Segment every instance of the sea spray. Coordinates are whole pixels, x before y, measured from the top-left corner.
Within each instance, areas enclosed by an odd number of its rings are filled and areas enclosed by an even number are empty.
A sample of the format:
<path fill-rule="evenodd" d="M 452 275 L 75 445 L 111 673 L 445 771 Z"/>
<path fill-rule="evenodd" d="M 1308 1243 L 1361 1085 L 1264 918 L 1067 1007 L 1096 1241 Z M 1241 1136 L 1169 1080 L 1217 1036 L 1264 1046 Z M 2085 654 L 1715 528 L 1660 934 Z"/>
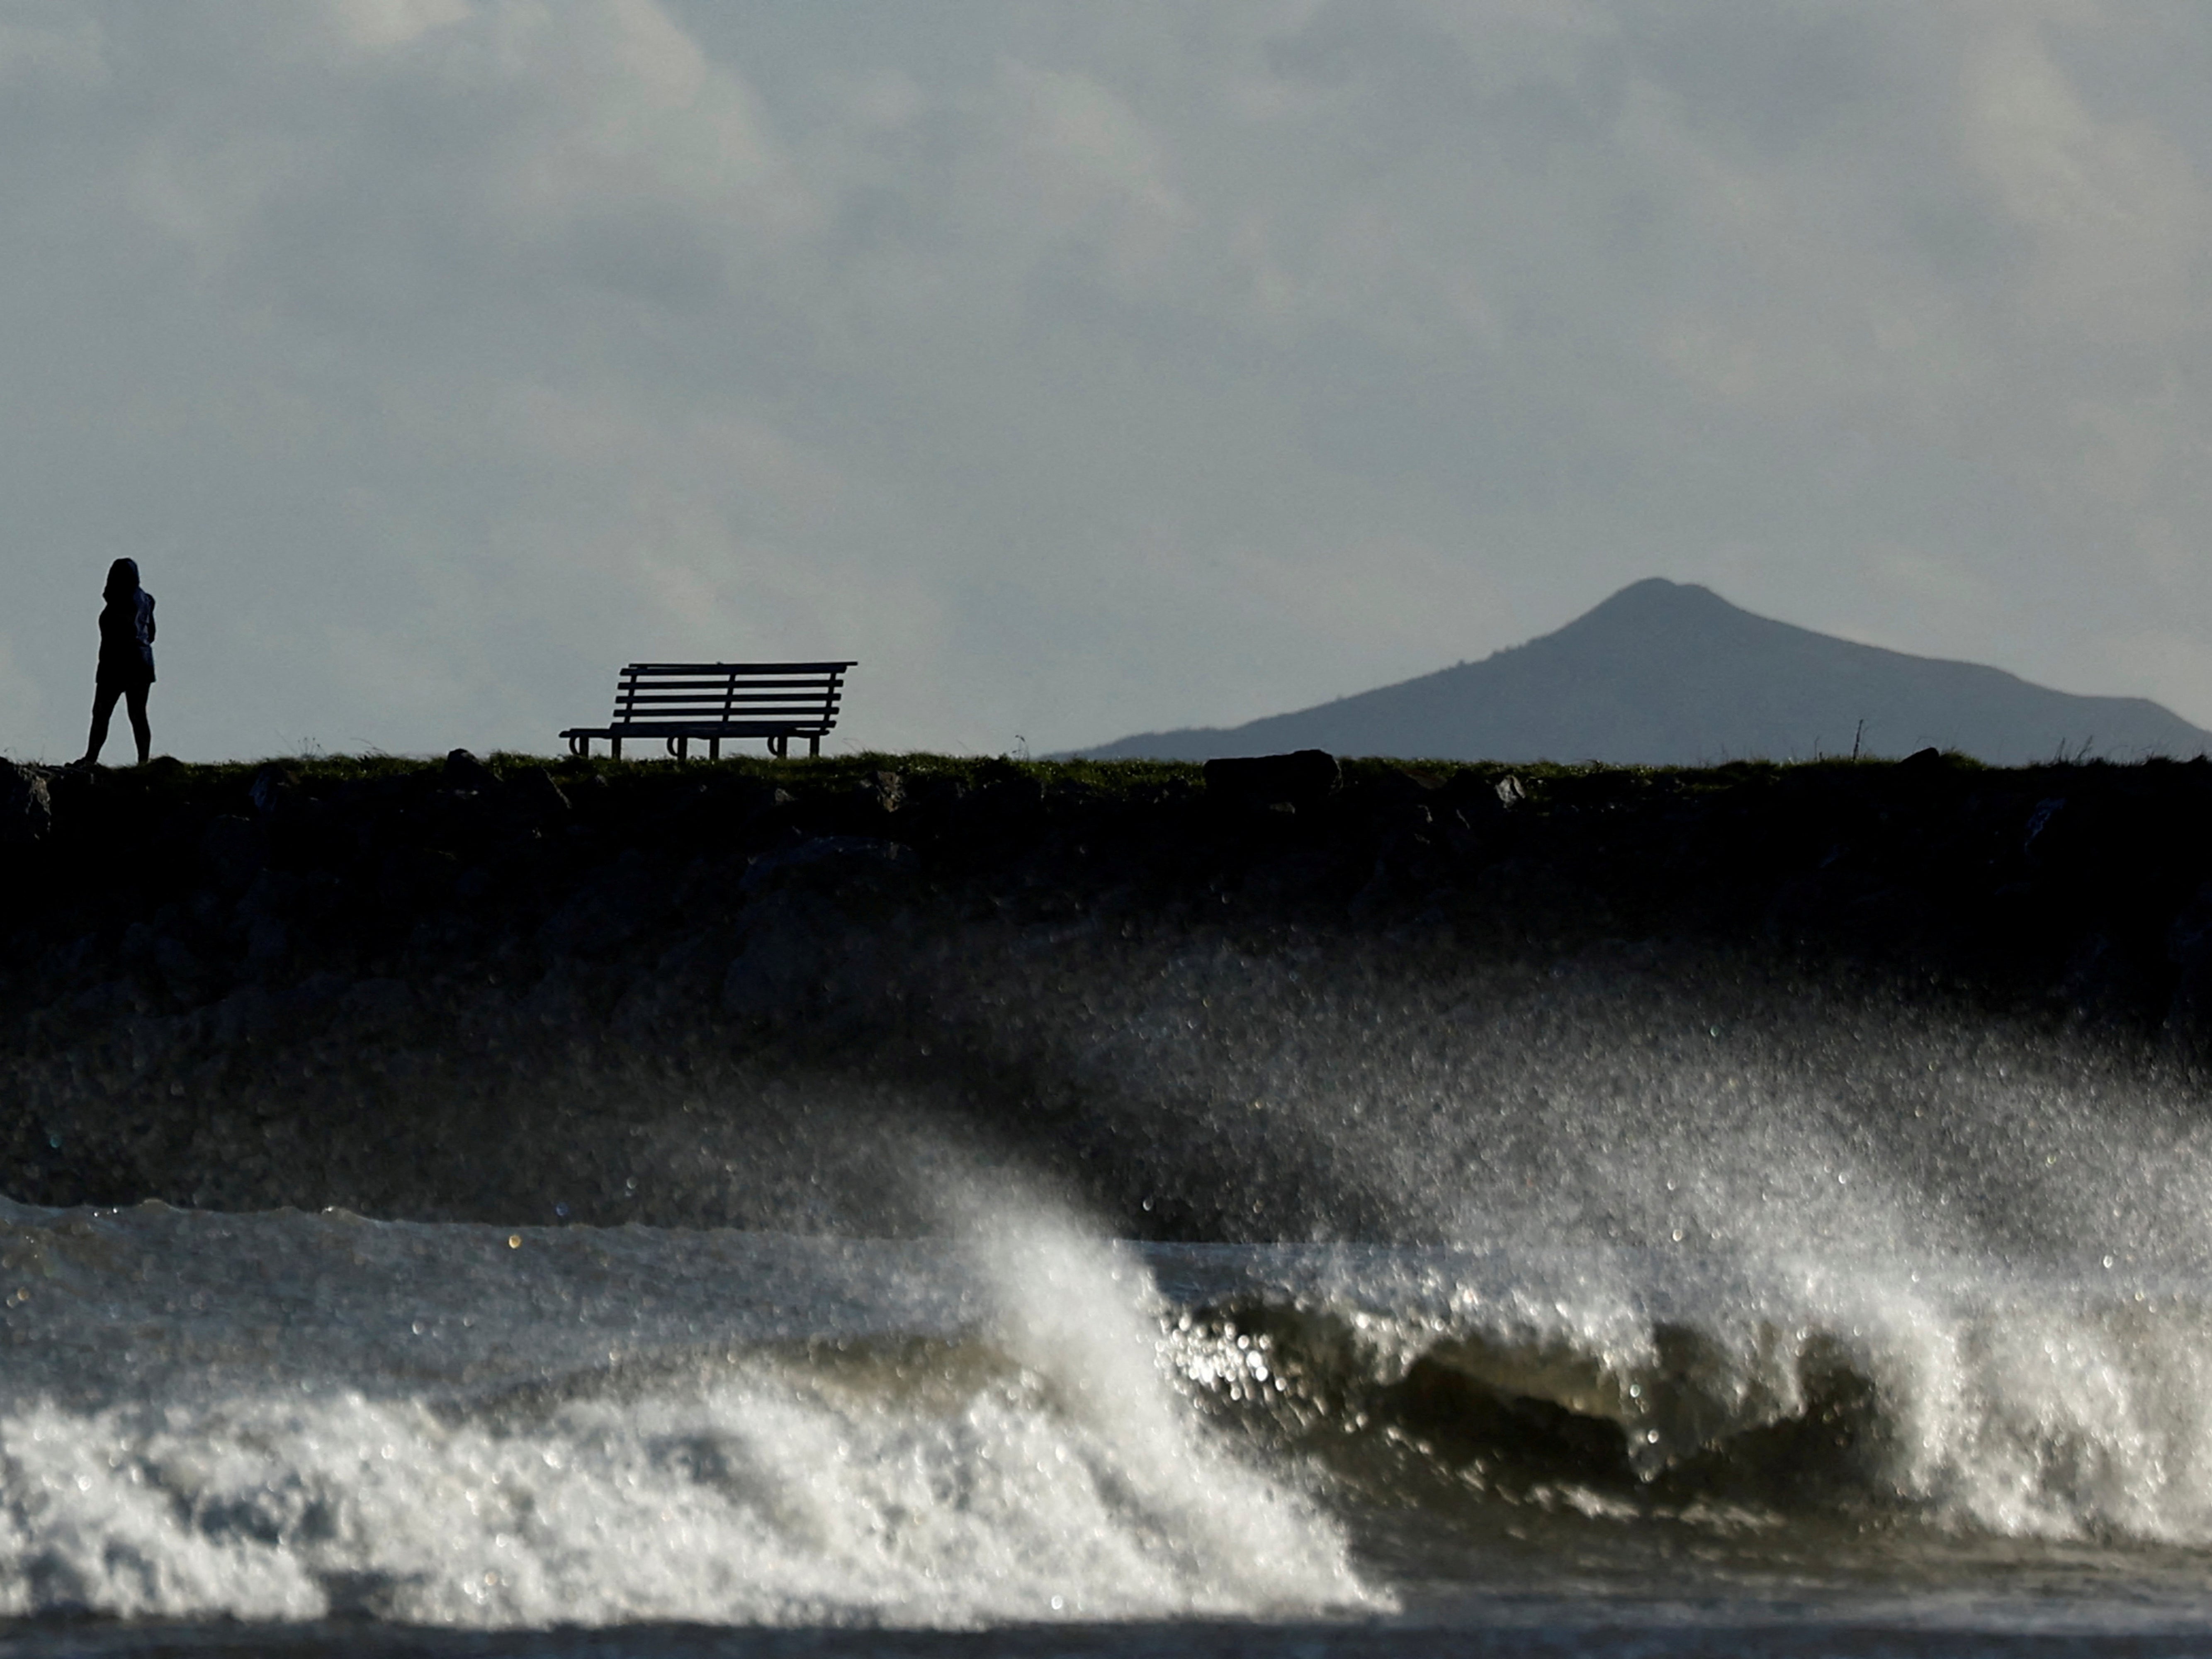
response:
<path fill-rule="evenodd" d="M 1183 1302 L 1170 1338 L 1177 1368 L 1224 1418 L 1264 1423 L 1281 1442 L 1320 1455 L 1364 1502 L 1425 1505 L 1443 1492 L 1495 1501 L 1503 1517 L 1528 1503 L 1608 1517 L 1607 1525 L 1722 1516 L 1775 1529 L 1877 1527 L 1884 1534 L 2212 1547 L 2211 1311 L 2202 1295 L 2170 1281 L 2024 1274 L 1956 1257 L 1803 1259 L 1753 1274 L 1668 1253 L 1527 1247 L 1478 1251 L 1314 1247 L 1162 1247 L 1153 1265 Z"/>
<path fill-rule="evenodd" d="M 1121 1511 L 1121 1524 L 1109 1531 L 1091 1526 L 1062 1547 L 1083 1552 L 1101 1538 L 1140 1536 L 1150 1560 L 1145 1577 L 1167 1574 L 1193 1606 L 1222 1611 L 1355 1606 L 1371 1599 L 1352 1572 L 1334 1530 L 1299 1489 L 1295 1467 L 1268 1473 L 1240 1462 L 1202 1433 L 1185 1402 L 1164 1386 L 1161 1303 L 1148 1269 L 1136 1251 L 1080 1237 L 1048 1211 L 988 1212 L 972 1244 L 996 1304 L 994 1344 L 1043 1386 L 1059 1416 L 1091 1446 L 1113 1449 L 1112 1462 L 1085 1472 L 1106 1504 Z M 1066 1445 L 1054 1444 L 1050 1455 L 1061 1465 L 1070 1461 Z"/>

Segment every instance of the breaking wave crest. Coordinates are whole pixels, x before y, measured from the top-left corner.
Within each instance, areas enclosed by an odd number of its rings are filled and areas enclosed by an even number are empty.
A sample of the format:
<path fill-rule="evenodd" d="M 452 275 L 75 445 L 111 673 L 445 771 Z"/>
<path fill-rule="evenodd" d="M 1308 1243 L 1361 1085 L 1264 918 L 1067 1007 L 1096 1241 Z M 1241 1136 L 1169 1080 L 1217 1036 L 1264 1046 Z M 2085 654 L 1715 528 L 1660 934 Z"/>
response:
<path fill-rule="evenodd" d="M 1462 1516 L 1532 1504 L 1619 1521 L 1664 1517 L 1775 1528 L 1808 1520 L 1923 1526 L 2018 1539 L 2127 1540 L 2197 1547 L 2212 1543 L 2212 1310 L 2188 1290 L 2096 1267 L 2094 1279 L 2008 1276 L 1956 1263 L 1765 1263 L 1755 1275 L 1705 1261 L 1678 1261 L 1636 1253 L 1261 1251 L 1279 1290 L 1202 1297 L 1171 1326 L 1169 1346 L 1181 1376 L 1222 1417 L 1315 1457 L 1351 1490 L 1387 1505 L 1442 1505 Z"/>

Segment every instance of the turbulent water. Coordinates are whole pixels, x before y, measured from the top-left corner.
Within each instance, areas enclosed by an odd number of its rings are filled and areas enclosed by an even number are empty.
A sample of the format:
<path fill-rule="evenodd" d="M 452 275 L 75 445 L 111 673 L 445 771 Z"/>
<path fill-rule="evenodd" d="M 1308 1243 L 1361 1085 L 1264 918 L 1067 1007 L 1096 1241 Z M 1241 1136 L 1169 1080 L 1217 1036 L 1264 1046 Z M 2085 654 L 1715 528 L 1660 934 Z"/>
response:
<path fill-rule="evenodd" d="M 766 1230 L 433 1225 L 327 1213 L 0 1210 L 0 1609 L 21 1651 L 193 1650 L 240 1640 L 319 1651 L 486 1650 L 666 1652 L 708 1651 L 732 1626 L 763 1650 L 808 1650 L 1162 1652 L 2195 1652 L 2212 1647 L 2212 1150 L 2192 1091 L 2140 1062 L 1942 1021 L 1652 991 L 1614 976 L 1594 1002 L 1557 988 L 1547 1009 L 1257 997 L 1241 1023 L 1117 1015 L 1071 1066 L 1174 1077 L 1211 1104 L 1181 1119 L 1164 1100 L 1144 1154 L 1165 1182 L 1179 1134 L 1206 1123 L 1206 1170 L 1225 1168 L 1223 1102 L 1254 1141 L 1254 1212 L 1336 1215 L 1333 1195 L 1389 1224 L 1220 1245 L 1117 1242 L 1008 1169 L 927 1164 L 937 1225 L 901 1239 Z M 1254 981 L 1243 968 L 1170 988 L 1210 1008 Z"/>

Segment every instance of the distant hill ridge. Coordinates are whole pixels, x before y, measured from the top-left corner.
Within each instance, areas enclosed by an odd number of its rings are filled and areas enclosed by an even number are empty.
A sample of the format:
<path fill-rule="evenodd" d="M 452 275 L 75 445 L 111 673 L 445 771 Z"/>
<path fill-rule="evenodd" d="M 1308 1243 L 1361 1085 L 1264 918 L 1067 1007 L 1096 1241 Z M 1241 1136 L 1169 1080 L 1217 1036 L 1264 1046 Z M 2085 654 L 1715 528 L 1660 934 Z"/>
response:
<path fill-rule="evenodd" d="M 2027 764 L 2082 750 L 2120 760 L 2156 754 L 2185 757 L 2212 750 L 2212 736 L 2148 699 L 2067 695 L 1984 665 L 1911 655 L 1849 641 L 1741 611 L 1705 587 L 1653 578 L 1630 585 L 1565 628 L 1480 660 L 1243 726 L 1139 734 L 1081 752 L 1086 758 L 1196 759 L 1319 748 L 1340 754 L 1443 759 L 1679 764 L 1848 753 L 1863 720 L 1863 753 L 1899 756 L 1928 746 L 1957 750 L 1995 764 Z"/>

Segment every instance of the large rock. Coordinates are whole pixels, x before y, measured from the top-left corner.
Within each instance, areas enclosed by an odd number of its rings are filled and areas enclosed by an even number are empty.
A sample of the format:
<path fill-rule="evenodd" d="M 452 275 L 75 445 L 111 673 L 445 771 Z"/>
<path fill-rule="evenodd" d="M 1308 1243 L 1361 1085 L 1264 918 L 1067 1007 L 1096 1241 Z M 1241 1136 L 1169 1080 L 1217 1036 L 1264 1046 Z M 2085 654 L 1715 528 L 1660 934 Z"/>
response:
<path fill-rule="evenodd" d="M 890 841 L 866 837 L 828 836 L 809 838 L 785 849 L 773 851 L 753 860 L 737 885 L 740 894 L 750 895 L 795 884 L 819 890 L 846 890 L 879 884 L 885 878 L 912 875 L 920 862 L 910 848 Z"/>
<path fill-rule="evenodd" d="M 2166 941 L 2168 960 L 2179 971 L 2165 1015 L 2165 1035 L 2168 1042 L 2191 1060 L 2201 1065 L 2212 1060 L 2212 883 L 2207 883 L 2180 908 L 2168 927 Z"/>
<path fill-rule="evenodd" d="M 52 819 L 52 803 L 45 778 L 35 770 L 0 760 L 0 845 L 24 845 L 44 839 L 51 830 Z"/>
<path fill-rule="evenodd" d="M 198 849 L 204 865 L 222 889 L 229 893 L 243 892 L 260 872 L 266 861 L 266 835 L 253 820 L 233 813 L 211 817 L 202 831 Z"/>
<path fill-rule="evenodd" d="M 1208 793 L 1237 802 L 1261 804 L 1288 803 L 1297 808 L 1317 804 L 1339 789 L 1342 775 L 1336 757 L 1318 748 L 1278 755 L 1213 759 L 1205 763 L 1204 772 Z"/>
<path fill-rule="evenodd" d="M 746 914 L 738 929 L 740 949 L 729 963 L 721 988 L 721 1006 L 726 1013 L 745 1019 L 786 1020 L 802 1014 L 819 1001 L 839 954 L 844 919 L 825 898 L 815 894 L 787 890 L 755 905 Z"/>
<path fill-rule="evenodd" d="M 496 789 L 500 781 L 493 771 L 471 751 L 464 748 L 456 748 L 447 753 L 442 769 L 442 781 L 446 787 L 483 793 Z"/>

